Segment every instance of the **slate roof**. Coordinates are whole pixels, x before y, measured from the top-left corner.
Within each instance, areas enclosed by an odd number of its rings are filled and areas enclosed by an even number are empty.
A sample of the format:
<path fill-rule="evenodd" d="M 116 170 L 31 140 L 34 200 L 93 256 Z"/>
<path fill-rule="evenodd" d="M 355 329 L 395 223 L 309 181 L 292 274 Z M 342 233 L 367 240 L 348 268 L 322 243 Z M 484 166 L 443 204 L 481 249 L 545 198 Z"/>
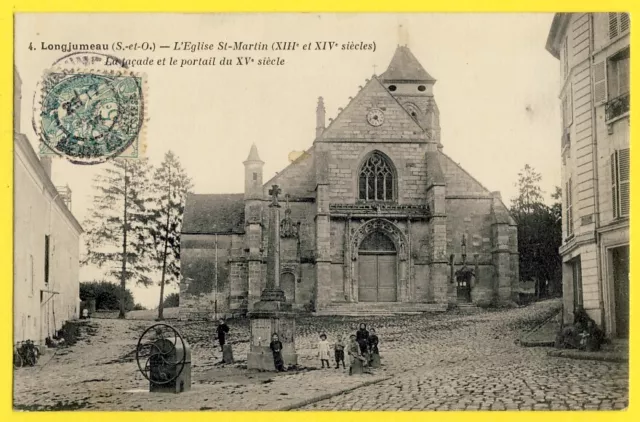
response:
<path fill-rule="evenodd" d="M 430 75 L 429 75 L 416 58 L 406 46 L 398 46 L 388 68 L 380 77 L 382 80 L 389 81 L 410 81 L 431 82 L 435 82 L 435 79 Z"/>
<path fill-rule="evenodd" d="M 187 196 L 182 228 L 182 233 L 195 234 L 243 234 L 245 221 L 244 194 L 190 194 Z"/>
<path fill-rule="evenodd" d="M 246 161 L 244 162 L 252 162 L 250 161 L 262 162 L 258 154 L 258 151 L 256 145 L 254 144 L 256 143 L 252 144 L 249 155 Z"/>

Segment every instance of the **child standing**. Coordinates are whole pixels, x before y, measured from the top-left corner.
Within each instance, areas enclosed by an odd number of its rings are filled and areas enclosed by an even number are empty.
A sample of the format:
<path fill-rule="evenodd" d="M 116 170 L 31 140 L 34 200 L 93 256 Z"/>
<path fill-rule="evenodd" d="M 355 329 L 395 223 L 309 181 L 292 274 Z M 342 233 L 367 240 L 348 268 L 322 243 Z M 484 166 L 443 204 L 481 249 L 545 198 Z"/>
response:
<path fill-rule="evenodd" d="M 339 369 L 340 365 L 340 361 L 342 363 L 343 368 L 345 368 L 344 351 L 345 346 L 344 341 L 342 336 L 339 336 L 334 346 L 335 359 L 336 363 L 336 369 Z"/>
<path fill-rule="evenodd" d="M 363 374 L 363 364 L 364 359 L 362 356 L 360 347 L 356 339 L 356 335 L 351 335 L 349 345 L 347 350 L 350 357 L 350 366 L 349 375 L 359 374 Z"/>
<path fill-rule="evenodd" d="M 280 372 L 285 371 L 283 359 L 282 354 L 282 344 L 279 340 L 278 334 L 274 333 L 272 336 L 272 340 L 270 344 L 270 349 L 272 350 L 274 361 L 274 365 L 276 370 Z"/>
<path fill-rule="evenodd" d="M 330 355 L 330 346 L 327 340 L 326 334 L 322 333 L 320 336 L 320 340 L 318 344 L 318 354 L 322 364 L 323 369 L 326 361 L 326 367 L 328 368 L 330 367 L 329 363 Z"/>

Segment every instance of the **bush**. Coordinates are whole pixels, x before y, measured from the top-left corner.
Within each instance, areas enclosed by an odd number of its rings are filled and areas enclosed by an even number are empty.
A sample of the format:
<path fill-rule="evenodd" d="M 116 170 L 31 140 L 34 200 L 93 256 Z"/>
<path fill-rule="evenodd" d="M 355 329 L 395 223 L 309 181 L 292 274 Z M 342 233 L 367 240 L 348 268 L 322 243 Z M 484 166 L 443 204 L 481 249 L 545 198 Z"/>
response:
<path fill-rule="evenodd" d="M 168 295 L 167 295 L 163 303 L 163 307 L 166 308 L 170 308 L 179 307 L 179 293 L 172 293 Z"/>
<path fill-rule="evenodd" d="M 134 305 L 132 310 L 137 311 L 147 310 L 147 308 L 141 304 L 138 303 Z"/>
<path fill-rule="evenodd" d="M 119 310 L 120 304 L 121 289 L 119 284 L 112 283 L 105 281 L 95 281 L 91 282 L 84 282 L 80 283 L 80 299 L 84 301 L 92 299 L 96 301 L 96 310 Z M 126 288 L 125 295 L 125 308 L 127 312 L 131 310 L 135 307 L 133 296 L 130 290 Z"/>

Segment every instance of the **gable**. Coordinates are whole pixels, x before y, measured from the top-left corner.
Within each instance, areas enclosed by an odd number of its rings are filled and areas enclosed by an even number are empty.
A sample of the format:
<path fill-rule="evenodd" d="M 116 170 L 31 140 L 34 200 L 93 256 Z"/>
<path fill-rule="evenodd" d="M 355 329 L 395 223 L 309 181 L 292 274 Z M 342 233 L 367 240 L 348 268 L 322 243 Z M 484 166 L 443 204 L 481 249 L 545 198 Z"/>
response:
<path fill-rule="evenodd" d="M 311 147 L 276 175 L 263 185 L 263 195 L 268 198 L 268 192 L 272 185 L 277 184 L 281 189 L 283 193 L 295 198 L 304 198 L 315 197 L 315 189 L 316 185 L 315 181 L 314 158 L 315 148 Z"/>
<path fill-rule="evenodd" d="M 350 140 L 365 140 L 369 142 L 392 142 L 427 141 L 427 135 L 409 114 L 374 76 L 360 91 L 356 96 L 336 118 L 321 135 L 320 140 L 327 142 L 342 142 Z M 367 115 L 374 108 L 382 110 L 384 114 L 384 123 L 377 127 L 367 123 Z"/>

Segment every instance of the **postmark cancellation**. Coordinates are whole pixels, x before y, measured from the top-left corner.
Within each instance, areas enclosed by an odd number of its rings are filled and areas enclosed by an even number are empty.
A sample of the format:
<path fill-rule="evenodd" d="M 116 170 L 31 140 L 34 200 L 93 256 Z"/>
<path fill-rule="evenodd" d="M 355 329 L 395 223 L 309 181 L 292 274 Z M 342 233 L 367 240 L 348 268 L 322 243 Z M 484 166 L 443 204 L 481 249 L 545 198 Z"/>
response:
<path fill-rule="evenodd" d="M 62 156 L 77 164 L 98 164 L 113 158 L 139 158 L 143 156 L 146 148 L 146 114 L 148 97 L 147 80 L 146 75 L 123 68 L 113 68 L 102 67 L 88 68 L 63 66 L 53 68 L 45 72 L 34 96 L 33 121 L 34 129 L 40 140 L 40 156 Z"/>

